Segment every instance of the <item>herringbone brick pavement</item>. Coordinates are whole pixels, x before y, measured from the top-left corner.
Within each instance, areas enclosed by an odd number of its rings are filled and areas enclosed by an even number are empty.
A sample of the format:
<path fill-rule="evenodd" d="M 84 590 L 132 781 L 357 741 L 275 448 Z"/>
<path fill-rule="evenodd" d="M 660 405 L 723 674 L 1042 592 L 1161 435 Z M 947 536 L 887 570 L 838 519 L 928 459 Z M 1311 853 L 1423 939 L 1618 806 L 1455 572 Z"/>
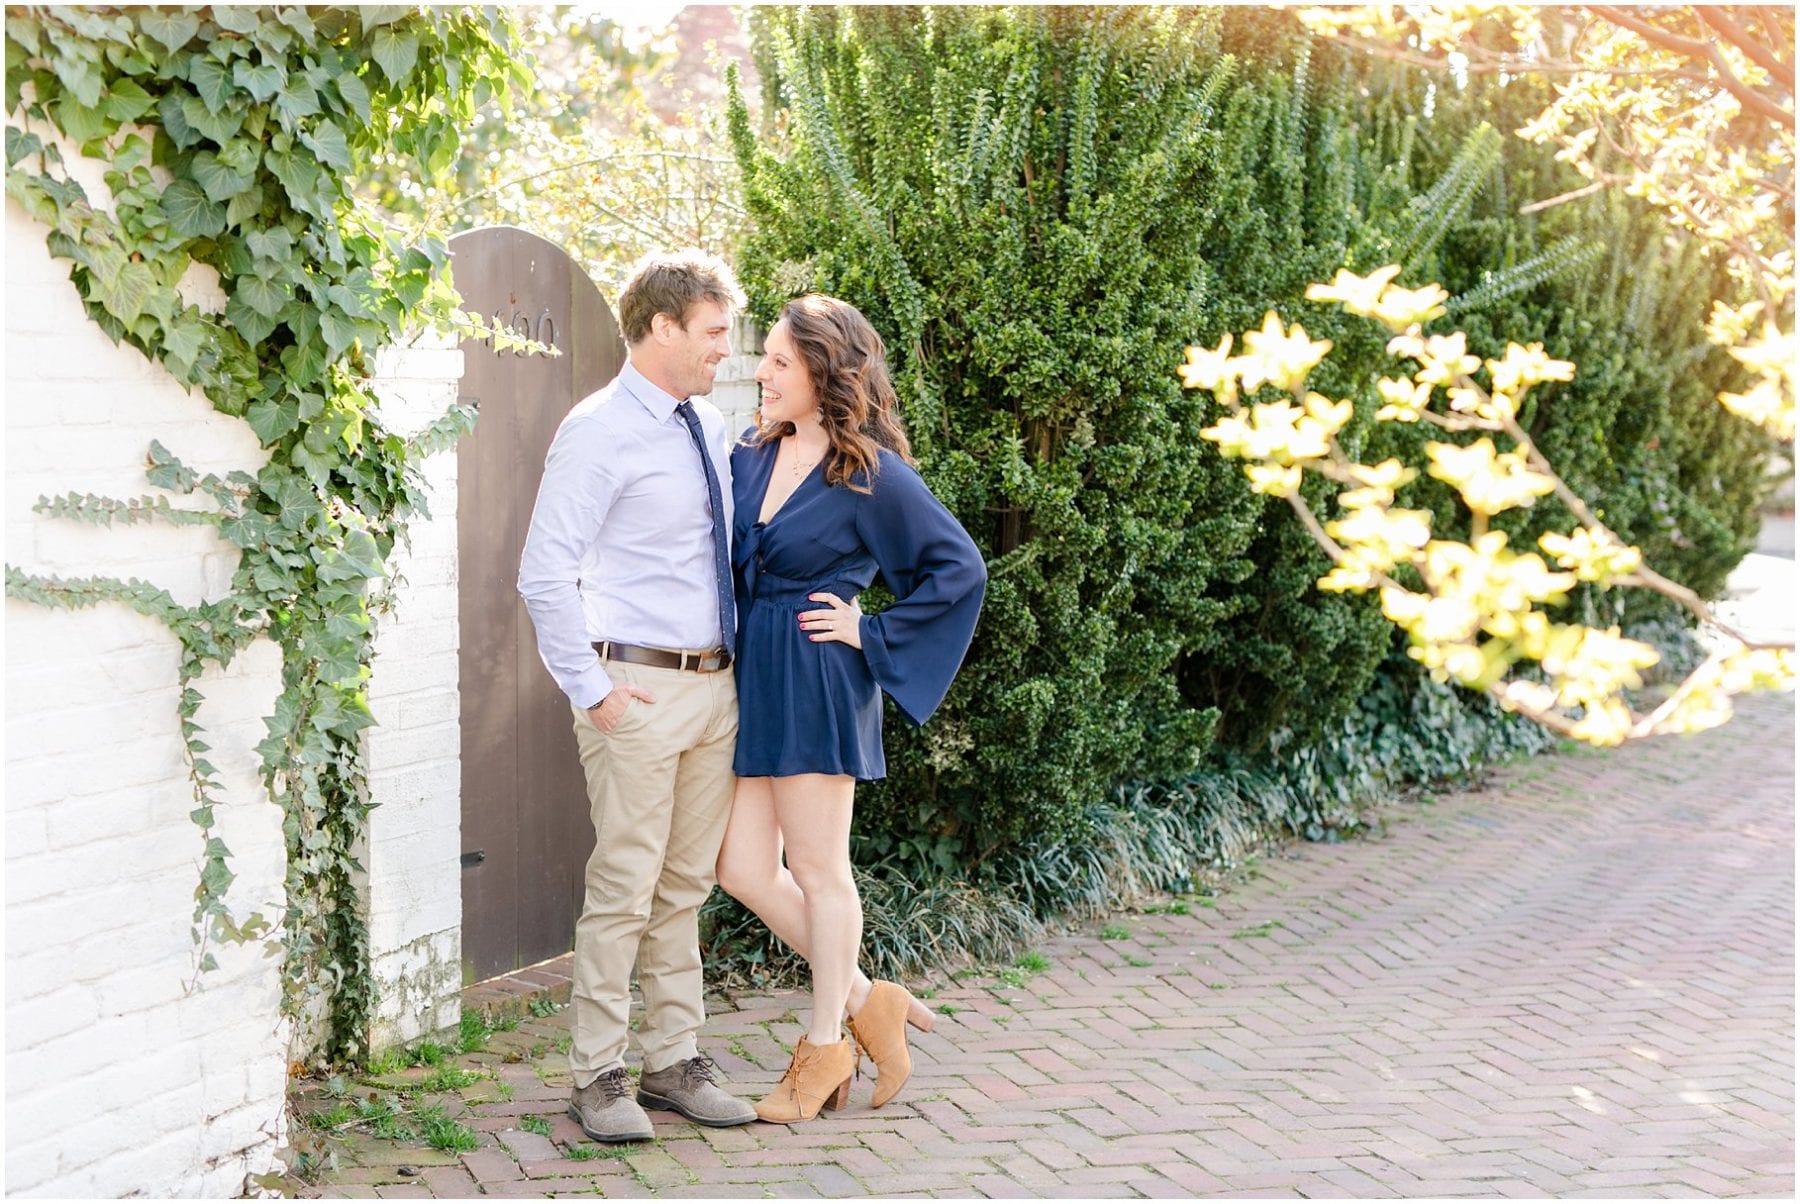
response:
<path fill-rule="evenodd" d="M 1116 917 L 1040 947 L 1049 969 L 940 984 L 936 1031 L 915 1039 L 916 1076 L 899 1100 L 876 1113 L 859 1083 L 850 1110 L 799 1126 L 707 1131 L 657 1113 L 657 1143 L 600 1151 L 563 1114 L 569 1078 L 554 1040 L 567 1029 L 564 1015 L 528 1022 L 467 1062 L 491 1062 L 511 1096 L 502 1102 L 485 1082 L 447 1100 L 483 1133 L 484 1148 L 460 1156 L 352 1137 L 322 1195 L 889 1196 L 1094 1197 L 1793 1196 L 1794 715 L 1792 698 L 1761 698 L 1722 731 L 1613 751 L 1556 754 L 1499 771 L 1485 789 L 1392 808 L 1381 839 L 1299 847 L 1263 861 L 1212 906 Z M 708 1024 L 706 1046 L 742 1095 L 761 1095 L 784 1070 L 801 996 L 739 997 Z M 532 1115 L 548 1121 L 548 1138 L 521 1128 Z"/>

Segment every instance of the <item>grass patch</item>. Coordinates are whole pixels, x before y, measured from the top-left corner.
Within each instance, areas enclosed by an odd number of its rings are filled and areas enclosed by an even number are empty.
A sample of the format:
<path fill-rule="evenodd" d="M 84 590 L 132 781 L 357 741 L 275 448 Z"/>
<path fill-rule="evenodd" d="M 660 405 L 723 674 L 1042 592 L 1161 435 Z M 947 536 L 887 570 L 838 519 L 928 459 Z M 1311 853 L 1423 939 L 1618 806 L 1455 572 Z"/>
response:
<path fill-rule="evenodd" d="M 1000 970 L 999 976 L 1005 985 L 1012 988 L 1021 988 L 1030 976 L 1048 970 L 1051 964 L 1047 958 L 1035 951 L 1028 951 L 1020 956 L 1013 965 Z"/>
<path fill-rule="evenodd" d="M 445 1117 L 437 1117 L 424 1122 L 424 1141 L 433 1148 L 456 1152 L 467 1152 L 475 1150 L 479 1143 L 478 1135 L 472 1128 Z"/>
<path fill-rule="evenodd" d="M 1099 935 L 1100 939 L 1109 941 L 1129 939 L 1133 933 L 1123 925 L 1113 924 L 1108 924 L 1101 929 Z"/>
<path fill-rule="evenodd" d="M 952 1017 L 960 1011 L 964 1009 L 950 1003 L 943 1003 L 938 1006 L 937 1011 L 941 1014 L 950 1017 Z"/>
<path fill-rule="evenodd" d="M 631 1151 L 627 1145 L 610 1146 L 590 1145 L 565 1146 L 565 1154 L 567 1158 L 577 1161 L 585 1161 L 605 1159 L 612 1160 L 621 1160 L 627 1157 Z"/>
<path fill-rule="evenodd" d="M 420 1082 L 419 1089 L 426 1092 L 435 1093 L 454 1091 L 473 1085 L 486 1077 L 484 1074 L 468 1070 L 452 1065 L 440 1065 Z"/>
<path fill-rule="evenodd" d="M 316 1129 L 333 1129 L 350 1122 L 356 1118 L 357 1112 L 346 1101 L 339 1101 L 329 1109 L 309 1114 L 304 1118 L 307 1126 Z"/>
<path fill-rule="evenodd" d="M 525 1116 L 521 1121 L 520 1127 L 525 1131 L 543 1137 L 549 1137 L 551 1133 L 551 1127 L 548 1121 L 542 1116 Z"/>
<path fill-rule="evenodd" d="M 494 1030 L 489 1026 L 484 1015 L 478 1012 L 466 1012 L 460 1017 L 458 1047 L 461 1053 L 471 1053 L 483 1048 L 488 1038 Z"/>
<path fill-rule="evenodd" d="M 1264 937 L 1268 937 L 1275 928 L 1283 927 L 1279 920 L 1271 920 L 1258 925 L 1242 928 L 1232 933 L 1232 939 L 1248 939 Z"/>
<path fill-rule="evenodd" d="M 1124 962 L 1129 965 L 1138 968 L 1145 968 L 1154 964 L 1153 959 L 1130 954 L 1123 955 Z"/>

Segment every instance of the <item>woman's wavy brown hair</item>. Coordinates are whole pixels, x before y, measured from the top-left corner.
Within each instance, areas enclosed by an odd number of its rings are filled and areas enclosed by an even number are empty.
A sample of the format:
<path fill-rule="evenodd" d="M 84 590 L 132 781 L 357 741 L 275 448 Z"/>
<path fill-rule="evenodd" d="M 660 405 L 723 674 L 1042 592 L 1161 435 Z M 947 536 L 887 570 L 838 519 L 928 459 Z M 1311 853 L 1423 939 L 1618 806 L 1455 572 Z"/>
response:
<path fill-rule="evenodd" d="M 897 397 L 891 382 L 883 339 L 859 310 L 843 300 L 817 293 L 794 298 L 784 305 L 777 320 L 785 320 L 817 397 L 823 426 L 830 442 L 825 468 L 825 481 L 867 494 L 879 467 L 879 448 L 883 446 L 913 464 L 909 441 L 896 413 Z M 765 423 L 755 438 L 759 445 L 792 433 L 795 428 L 792 422 Z"/>

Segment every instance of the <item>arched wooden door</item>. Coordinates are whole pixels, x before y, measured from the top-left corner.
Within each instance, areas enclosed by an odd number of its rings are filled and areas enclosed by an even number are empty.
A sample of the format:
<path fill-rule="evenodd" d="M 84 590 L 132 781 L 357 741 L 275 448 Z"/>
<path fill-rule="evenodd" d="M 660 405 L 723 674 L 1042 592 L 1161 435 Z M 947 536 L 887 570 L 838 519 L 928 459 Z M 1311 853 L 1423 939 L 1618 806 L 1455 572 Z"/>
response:
<path fill-rule="evenodd" d="M 497 352 L 484 341 L 464 340 L 463 400 L 478 407 L 477 427 L 458 449 L 458 492 L 461 718 L 463 975 L 465 983 L 491 978 L 570 950 L 582 899 L 584 865 L 594 842 L 568 704 L 538 658 L 531 621 L 515 586 L 519 562 L 548 446 L 568 408 L 614 377 L 625 360 L 625 347 L 609 305 L 581 268 L 560 247 L 520 228 L 486 227 L 451 239 L 454 280 L 468 310 L 562 351 L 558 358 Z"/>

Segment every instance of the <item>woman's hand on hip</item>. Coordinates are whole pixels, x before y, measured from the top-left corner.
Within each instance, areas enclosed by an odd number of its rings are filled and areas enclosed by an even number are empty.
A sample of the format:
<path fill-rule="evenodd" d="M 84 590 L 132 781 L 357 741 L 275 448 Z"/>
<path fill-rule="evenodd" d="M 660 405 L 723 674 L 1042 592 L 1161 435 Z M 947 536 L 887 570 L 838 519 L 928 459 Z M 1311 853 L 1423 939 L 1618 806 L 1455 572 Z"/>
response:
<path fill-rule="evenodd" d="M 798 617 L 801 628 L 812 642 L 837 641 L 861 650 L 860 622 L 862 615 L 858 599 L 853 598 L 847 603 L 833 593 L 808 594 L 809 600 L 826 603 L 829 609 L 801 612 Z"/>

